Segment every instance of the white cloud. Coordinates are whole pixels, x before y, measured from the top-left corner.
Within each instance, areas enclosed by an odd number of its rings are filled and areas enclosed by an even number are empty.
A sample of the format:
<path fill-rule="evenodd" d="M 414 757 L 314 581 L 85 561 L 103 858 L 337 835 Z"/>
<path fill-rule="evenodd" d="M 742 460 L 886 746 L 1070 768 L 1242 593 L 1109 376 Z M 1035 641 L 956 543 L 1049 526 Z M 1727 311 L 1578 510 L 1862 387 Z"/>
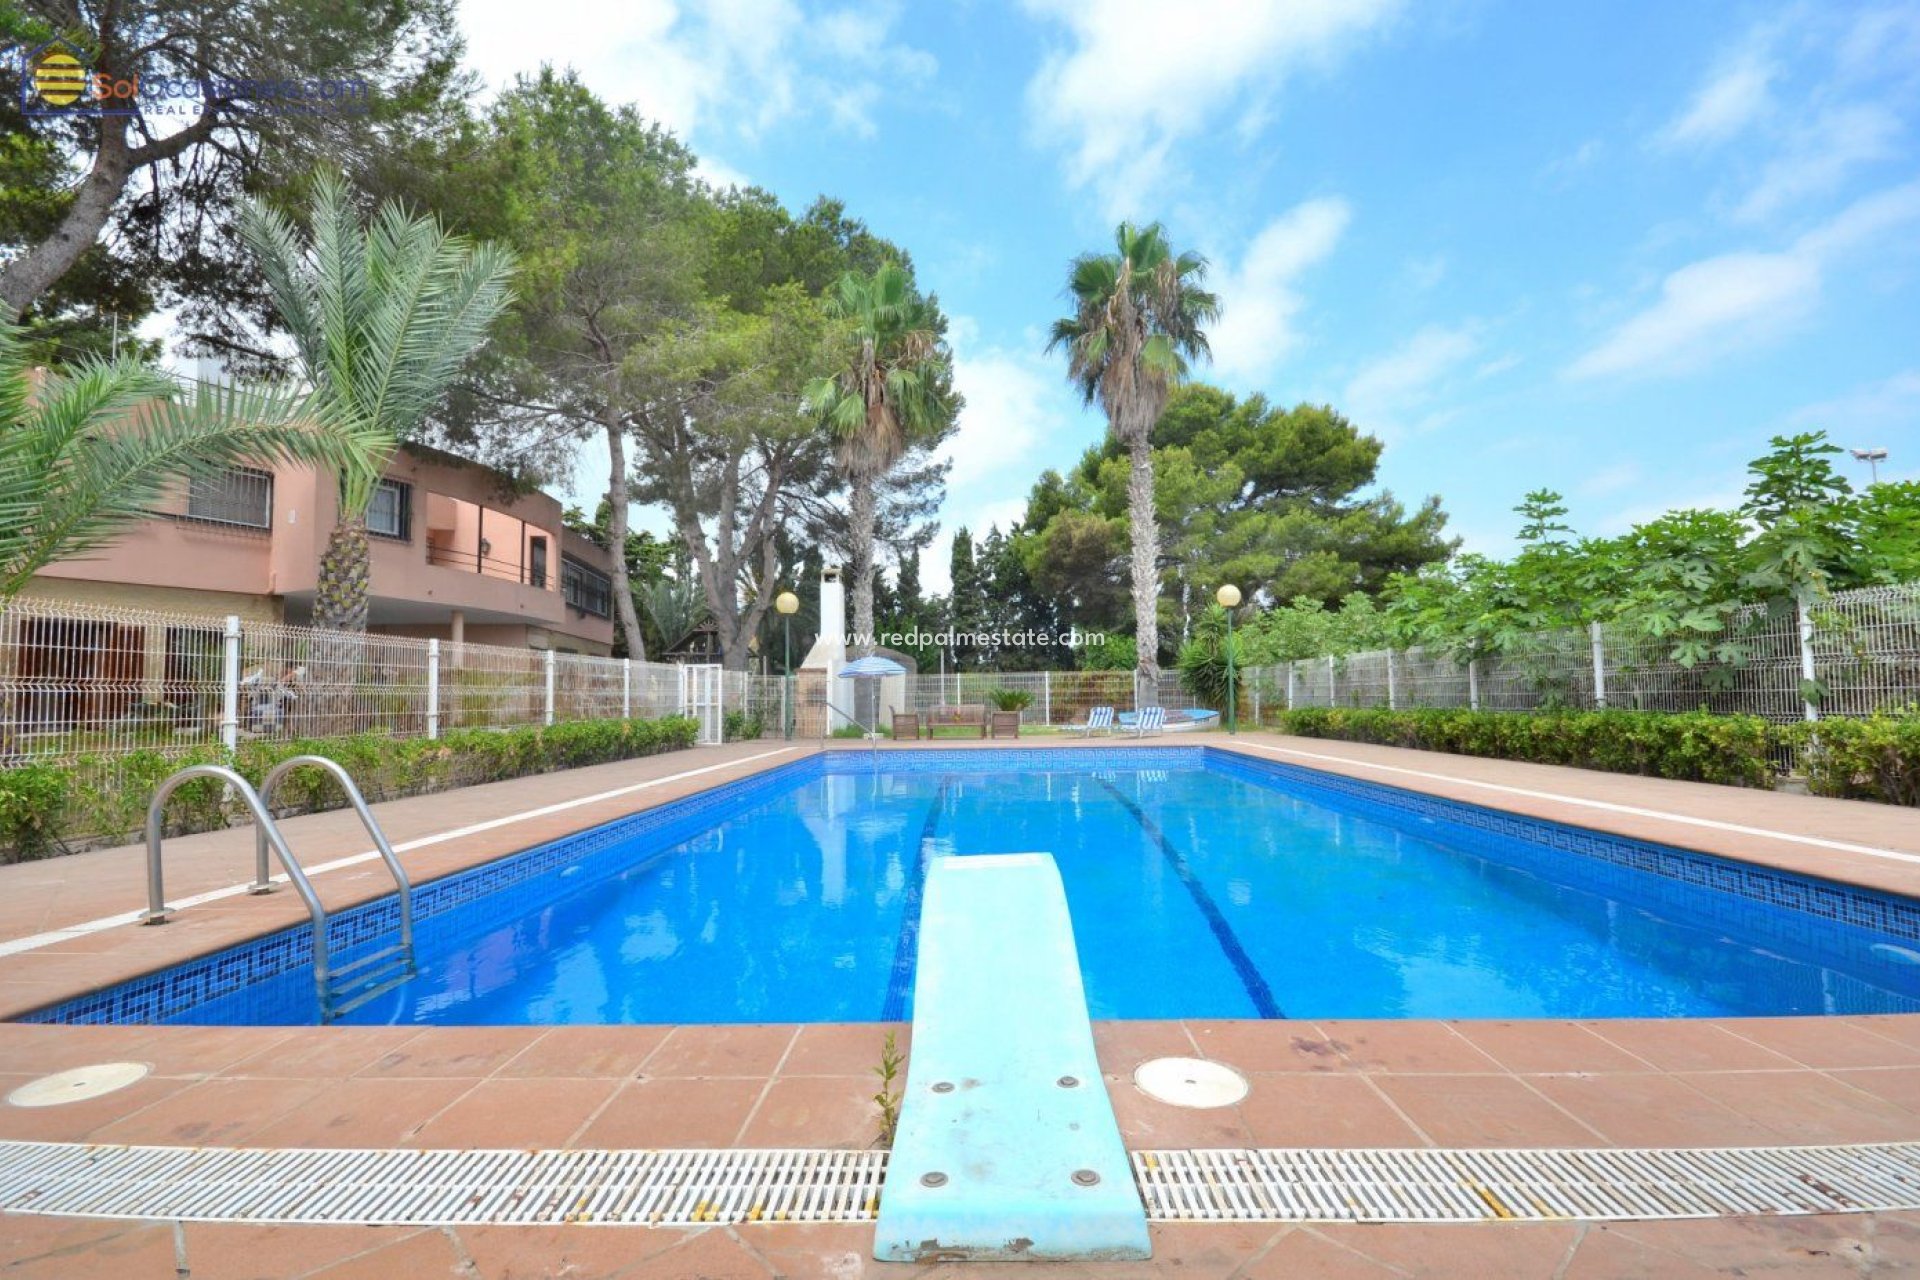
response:
<path fill-rule="evenodd" d="M 1067 28 L 1068 46 L 1046 58 L 1027 89 L 1036 135 L 1068 149 L 1067 176 L 1072 186 L 1095 186 L 1113 216 L 1135 216 L 1173 172 L 1170 158 L 1179 144 L 1231 120 L 1242 130 L 1261 130 L 1269 116 L 1271 99 L 1290 74 L 1304 67 L 1328 66 L 1355 42 L 1384 25 L 1399 6 L 1397 0 L 1194 0 L 1173 10 L 1149 0 L 1110 0 L 1096 5 L 1067 0 L 1028 0 L 1028 9 Z"/>
<path fill-rule="evenodd" d="M 1063 428 L 1062 410 L 1070 410 L 1071 392 L 1057 367 L 1048 370 L 1036 357 L 992 349 L 973 354 L 961 349 L 955 353 L 954 383 L 965 399 L 956 434 L 941 448 L 940 455 L 952 463 L 948 483 L 958 488 L 1007 470 L 1027 472 L 1030 455 L 1045 437 Z"/>
<path fill-rule="evenodd" d="M 1642 472 L 1638 464 L 1631 461 L 1624 461 L 1590 473 L 1576 486 L 1576 492 L 1583 497 L 1596 497 L 1608 495 L 1638 485 L 1642 477 Z"/>
<path fill-rule="evenodd" d="M 1746 130 L 1766 113 L 1770 105 L 1770 87 L 1777 71 L 1761 49 L 1748 48 L 1719 66 L 1700 87 L 1687 107 L 1660 132 L 1659 141 L 1670 146 L 1695 146 L 1723 142 Z"/>
<path fill-rule="evenodd" d="M 1911 434 L 1911 439 L 1920 440 L 1920 369 L 1911 369 L 1856 388 L 1836 398 L 1804 406 L 1789 415 L 1793 424 L 1827 430 L 1837 441 L 1849 442 L 1851 447 L 1884 446 L 1895 432 Z"/>
<path fill-rule="evenodd" d="M 1860 167 L 1895 155 L 1904 128 L 1897 114 L 1878 104 L 1855 104 L 1822 110 L 1792 130 L 1783 150 L 1765 166 L 1756 185 L 1734 211 L 1737 220 L 1760 221 L 1799 200 L 1836 189 L 1847 176 Z"/>
<path fill-rule="evenodd" d="M 1347 385 L 1341 403 L 1363 430 L 1396 438 L 1439 425 L 1455 415 L 1453 411 L 1432 412 L 1430 407 L 1440 389 L 1474 357 L 1481 345 L 1471 326 L 1452 328 L 1428 326 L 1389 353 L 1363 365 Z"/>
<path fill-rule="evenodd" d="M 1293 324 L 1305 302 L 1295 289 L 1297 276 L 1332 253 L 1351 218 L 1350 206 L 1339 198 L 1321 198 L 1301 203 L 1273 221 L 1251 241 L 1237 269 L 1223 270 L 1216 280 L 1223 313 L 1209 335 L 1216 367 L 1224 374 L 1255 380 L 1276 365 L 1299 340 Z"/>
<path fill-rule="evenodd" d="M 1574 361 L 1566 373 L 1576 378 L 1616 375 L 1674 374 L 1694 370 L 1728 354 L 1770 342 L 1802 322 L 1817 306 L 1826 268 L 1841 254 L 1866 247 L 1920 218 L 1920 182 L 1912 182 L 1858 201 L 1779 252 L 1734 252 L 1702 260 L 1674 270 L 1662 283 L 1659 298 L 1624 322 Z"/>
<path fill-rule="evenodd" d="M 1450 264 L 1445 254 L 1435 254 L 1426 257 L 1412 258 L 1407 261 L 1405 268 L 1409 283 L 1417 290 L 1424 291 L 1435 287 L 1445 278 Z"/>
<path fill-rule="evenodd" d="M 685 138 L 698 129 L 752 137 L 790 118 L 820 115 L 845 130 L 865 137 L 875 131 L 876 108 L 889 84 L 920 85 L 938 69 L 931 55 L 891 40 L 898 5 L 866 3 L 811 16 L 791 0 L 709 0 L 697 5 L 667 0 L 582 0 L 567 7 L 564 21 L 530 21 L 527 6 L 514 0 L 461 0 L 461 24 L 468 40 L 468 62 L 498 91 L 517 73 L 534 71 L 543 62 L 577 69 L 584 80 L 611 103 L 629 103 Z"/>

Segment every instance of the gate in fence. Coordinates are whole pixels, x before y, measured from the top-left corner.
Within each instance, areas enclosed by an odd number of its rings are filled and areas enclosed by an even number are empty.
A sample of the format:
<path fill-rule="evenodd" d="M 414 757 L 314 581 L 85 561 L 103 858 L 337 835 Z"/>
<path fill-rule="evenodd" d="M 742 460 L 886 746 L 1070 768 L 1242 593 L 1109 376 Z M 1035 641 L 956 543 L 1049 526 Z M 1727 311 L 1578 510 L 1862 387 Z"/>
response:
<path fill-rule="evenodd" d="M 702 744 L 719 744 L 724 737 L 724 679 L 722 667 L 716 664 L 689 664 L 681 667 L 681 706 L 684 714 L 693 717 L 698 725 L 698 742 Z"/>

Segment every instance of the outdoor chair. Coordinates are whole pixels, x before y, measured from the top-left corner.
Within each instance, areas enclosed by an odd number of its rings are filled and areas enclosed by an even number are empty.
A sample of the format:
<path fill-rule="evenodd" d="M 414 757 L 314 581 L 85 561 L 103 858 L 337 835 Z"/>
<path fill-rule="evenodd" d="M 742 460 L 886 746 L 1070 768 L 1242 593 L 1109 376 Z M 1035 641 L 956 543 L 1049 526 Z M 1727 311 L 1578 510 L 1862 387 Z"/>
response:
<path fill-rule="evenodd" d="M 1135 737 L 1157 736 L 1164 730 L 1165 708 L 1156 705 L 1141 709 L 1138 714 L 1134 728 Z"/>
<path fill-rule="evenodd" d="M 1098 732 L 1113 733 L 1115 708 L 1108 706 L 1098 706 L 1090 709 L 1085 723 L 1066 726 L 1070 731 L 1079 733 L 1089 738 Z"/>
<path fill-rule="evenodd" d="M 917 740 L 921 735 L 921 716 L 917 713 L 894 712 L 892 718 L 892 735 L 895 740 Z"/>

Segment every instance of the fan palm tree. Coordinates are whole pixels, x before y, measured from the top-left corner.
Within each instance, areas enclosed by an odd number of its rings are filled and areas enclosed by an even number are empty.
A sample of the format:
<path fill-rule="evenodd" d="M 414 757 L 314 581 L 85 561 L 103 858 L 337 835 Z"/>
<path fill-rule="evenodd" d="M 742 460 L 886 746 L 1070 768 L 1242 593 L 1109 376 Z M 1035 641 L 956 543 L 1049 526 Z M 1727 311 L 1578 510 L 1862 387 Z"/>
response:
<path fill-rule="evenodd" d="M 1189 360 L 1211 355 L 1204 327 L 1219 317 L 1218 297 L 1202 288 L 1208 264 L 1198 253 L 1174 253 L 1160 223 L 1139 227 L 1123 222 L 1116 228 L 1114 254 L 1083 254 L 1073 261 L 1067 283 L 1076 311 L 1053 324 L 1048 351 L 1064 348 L 1069 360 L 1068 376 L 1079 387 L 1088 405 L 1098 403 L 1107 416 L 1111 438 L 1128 450 L 1130 465 L 1131 584 L 1136 614 L 1137 677 L 1143 698 L 1157 690 L 1158 656 L 1159 537 L 1156 523 L 1151 435 L 1172 387 L 1186 375 Z"/>
<path fill-rule="evenodd" d="M 512 255 L 501 246 L 450 235 L 431 217 L 411 217 L 396 203 L 383 204 L 366 227 L 361 226 L 341 177 L 322 173 L 316 181 L 307 234 L 278 212 L 253 199 L 242 203 L 240 236 L 259 260 L 279 317 L 295 342 L 300 370 L 312 389 L 312 412 L 319 422 L 379 437 L 384 445 L 371 463 L 338 469 L 338 517 L 321 557 L 313 620 L 322 629 L 364 632 L 368 615 L 369 569 L 366 516 L 392 452 L 418 430 L 511 299 Z"/>
<path fill-rule="evenodd" d="M 245 390 L 202 384 L 186 396 L 172 379 L 135 359 L 87 359 L 33 378 L 19 328 L 0 321 L 0 601 L 17 594 L 34 574 L 54 561 L 95 551 L 150 515 L 156 503 L 181 482 L 213 478 L 235 465 L 292 462 L 341 469 L 371 466 L 382 451 L 381 440 L 353 424 L 328 424 L 303 415 L 301 397 L 286 389 Z"/>
<path fill-rule="evenodd" d="M 827 299 L 828 314 L 846 326 L 845 362 L 834 373 L 810 379 L 802 395 L 808 411 L 818 415 L 835 440 L 837 464 L 849 483 L 855 633 L 860 654 L 873 651 L 874 562 L 878 483 L 913 444 L 936 433 L 951 412 L 951 362 L 938 330 L 937 304 L 917 293 L 907 272 L 899 265 L 886 262 L 869 275 L 848 271 L 836 284 Z"/>

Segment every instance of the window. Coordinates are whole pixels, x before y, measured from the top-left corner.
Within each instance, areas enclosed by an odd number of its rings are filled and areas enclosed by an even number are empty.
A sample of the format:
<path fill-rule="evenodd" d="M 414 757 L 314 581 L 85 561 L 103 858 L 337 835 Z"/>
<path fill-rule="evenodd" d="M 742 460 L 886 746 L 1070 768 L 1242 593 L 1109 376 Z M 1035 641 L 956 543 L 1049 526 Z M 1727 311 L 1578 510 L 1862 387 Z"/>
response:
<path fill-rule="evenodd" d="M 376 491 L 365 517 L 369 534 L 401 540 L 410 540 L 411 486 L 400 481 L 382 480 Z"/>
<path fill-rule="evenodd" d="M 584 613 L 601 618 L 611 618 L 611 580 L 607 575 L 569 556 L 563 555 L 561 574 L 562 593 L 566 604 Z"/>
<path fill-rule="evenodd" d="M 247 468 L 232 468 L 217 474 L 193 479 L 189 484 L 187 516 L 193 520 L 263 529 L 271 527 L 273 480 L 271 473 Z"/>
<path fill-rule="evenodd" d="M 527 582 L 537 588 L 546 589 L 548 573 L 548 540 L 544 537 L 535 536 L 529 538 L 530 556 L 531 560 Z"/>

